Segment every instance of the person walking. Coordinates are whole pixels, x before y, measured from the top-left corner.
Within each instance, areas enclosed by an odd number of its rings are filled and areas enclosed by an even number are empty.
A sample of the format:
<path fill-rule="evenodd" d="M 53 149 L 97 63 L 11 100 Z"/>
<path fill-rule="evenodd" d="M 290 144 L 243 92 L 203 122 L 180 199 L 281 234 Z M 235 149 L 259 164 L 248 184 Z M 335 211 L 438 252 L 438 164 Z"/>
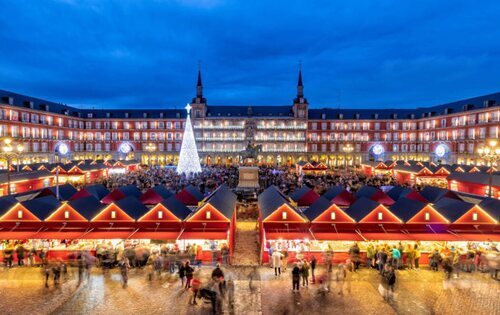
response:
<path fill-rule="evenodd" d="M 284 246 L 282 253 L 283 254 L 282 263 L 283 272 L 286 272 L 288 263 L 288 249 L 285 247 Z"/>
<path fill-rule="evenodd" d="M 278 275 L 281 275 L 281 261 L 283 257 L 283 254 L 280 252 L 276 250 L 277 251 L 274 251 L 271 257 L 272 261 L 272 265 L 274 269 L 275 273 L 275 277 L 278 277 Z"/>
<path fill-rule="evenodd" d="M 293 286 L 292 290 L 293 292 L 297 292 L 299 291 L 300 277 L 301 271 L 297 264 L 296 262 L 292 270 L 292 286 Z"/>
<path fill-rule="evenodd" d="M 384 267 L 387 262 L 388 256 L 388 255 L 385 248 L 383 247 L 382 247 L 377 254 L 377 260 L 378 268 L 380 275 L 384 271 Z"/>
<path fill-rule="evenodd" d="M 366 266 L 369 268 L 373 268 L 374 266 L 374 261 L 376 254 L 375 249 L 372 243 L 370 243 L 367 248 L 367 259 Z"/>
<path fill-rule="evenodd" d="M 399 269 L 401 262 L 401 253 L 398 248 L 395 247 L 397 246 L 393 246 L 392 253 L 392 260 L 393 266 L 397 269 Z"/>
<path fill-rule="evenodd" d="M 382 277 L 384 278 L 384 282 L 386 286 L 385 289 L 386 289 L 384 299 L 388 300 L 387 301 L 395 299 L 394 298 L 394 286 L 396 282 L 396 275 L 395 271 L 394 266 L 390 265 L 387 265 L 386 268 L 383 273 Z"/>
<path fill-rule="evenodd" d="M 22 243 L 21 243 L 17 246 L 16 251 L 16 252 L 18 260 L 18 266 L 24 266 L 25 250 L 25 249 Z"/>
<path fill-rule="evenodd" d="M 349 250 L 349 254 L 353 269 L 354 272 L 356 272 L 359 267 L 360 263 L 359 258 L 360 254 L 360 250 L 358 245 L 356 241 L 351 248 Z"/>
<path fill-rule="evenodd" d="M 230 265 L 229 264 L 229 248 L 227 244 L 225 243 L 224 243 L 221 248 L 222 264 L 226 266 Z"/>
<path fill-rule="evenodd" d="M 33 246 L 28 252 L 28 266 L 33 267 L 35 266 L 35 258 L 37 255 L 37 253 L 35 247 Z"/>
<path fill-rule="evenodd" d="M 421 254 L 418 243 L 417 245 L 416 243 L 414 246 L 414 261 L 415 269 L 418 270 L 419 270 L 419 262 L 421 255 Z"/>
<path fill-rule="evenodd" d="M 415 252 L 413 246 L 410 244 L 407 245 L 406 254 L 406 259 L 407 265 L 410 270 L 414 269 Z"/>
<path fill-rule="evenodd" d="M 191 286 L 191 282 L 193 278 L 194 269 L 190 266 L 190 262 L 188 261 L 187 260 L 185 264 L 185 268 L 186 280 L 185 289 L 189 289 Z"/>
<path fill-rule="evenodd" d="M 128 276 L 130 268 L 131 267 L 130 264 L 128 257 L 124 255 L 119 263 L 120 272 L 122 277 L 123 288 L 127 288 L 128 284 Z"/>
<path fill-rule="evenodd" d="M 339 263 L 338 268 L 336 271 L 336 279 L 335 279 L 337 283 L 338 293 L 339 295 L 343 295 L 344 293 L 343 291 L 346 278 L 347 278 L 347 273 L 346 268 L 344 264 L 340 264 Z"/>
<path fill-rule="evenodd" d="M 309 282 L 308 280 L 310 267 L 306 259 L 305 261 L 304 259 L 301 269 L 302 283 L 303 287 L 308 287 Z"/>
<path fill-rule="evenodd" d="M 438 271 L 438 267 L 439 263 L 441 257 L 439 252 L 437 249 L 433 249 L 435 250 L 429 255 L 430 266 L 432 271 Z"/>
<path fill-rule="evenodd" d="M 9 268 L 12 267 L 13 255 L 13 249 L 10 244 L 4 249 L 4 260 L 5 266 Z"/>
<path fill-rule="evenodd" d="M 184 287 L 185 282 L 186 272 L 185 264 L 181 263 L 179 266 L 179 272 L 178 270 L 180 281 L 181 279 L 181 287 Z M 195 301 L 195 299 L 193 299 L 194 303 L 192 304 L 196 304 Z"/>
<path fill-rule="evenodd" d="M 192 299 L 192 303 L 193 305 L 197 305 L 196 299 L 200 288 L 201 286 L 201 281 L 197 278 L 199 277 L 194 277 L 192 281 L 192 285 L 191 289 L 193 293 Z"/>
<path fill-rule="evenodd" d="M 316 257 L 313 254 L 312 256 L 310 266 L 311 267 L 312 283 L 314 284 L 316 281 L 315 275 L 315 271 L 317 263 Z"/>

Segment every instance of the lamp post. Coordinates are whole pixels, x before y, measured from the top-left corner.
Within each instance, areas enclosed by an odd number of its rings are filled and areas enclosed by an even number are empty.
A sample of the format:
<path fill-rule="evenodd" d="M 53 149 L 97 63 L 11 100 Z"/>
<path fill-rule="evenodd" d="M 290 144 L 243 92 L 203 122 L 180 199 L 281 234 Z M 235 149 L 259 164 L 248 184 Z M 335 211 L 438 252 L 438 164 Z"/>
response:
<path fill-rule="evenodd" d="M 5 159 L 7 163 L 7 186 L 8 184 L 7 191 L 9 196 L 11 193 L 11 183 L 10 185 L 11 179 L 10 168 L 12 159 L 17 158 L 17 163 L 19 168 L 19 156 L 24 152 L 24 147 L 22 143 L 14 144 L 11 138 L 3 138 L 3 141 L 1 141 L 2 149 L 2 155 Z"/>
<path fill-rule="evenodd" d="M 152 143 L 148 143 L 145 148 L 148 153 L 148 165 L 151 166 L 152 166 L 151 159 L 151 154 L 156 151 L 156 145 Z"/>
<path fill-rule="evenodd" d="M 347 144 L 343 146 L 342 149 L 345 154 L 344 155 L 344 165 L 346 169 L 347 167 L 347 154 L 349 154 L 353 152 L 354 148 L 351 144 Z"/>
<path fill-rule="evenodd" d="M 56 168 L 56 197 L 59 201 L 60 198 L 59 189 L 59 165 L 61 157 L 67 155 L 69 152 L 69 148 L 67 144 L 63 143 L 60 143 L 56 146 L 55 155 L 57 161 Z"/>
<path fill-rule="evenodd" d="M 497 140 L 489 140 L 481 147 L 477 151 L 479 155 L 482 159 L 490 164 L 490 166 L 493 166 L 493 164 L 496 164 L 500 157 L 500 147 L 498 144 Z M 488 195 L 491 199 L 492 195 L 492 183 L 493 173 L 490 169 L 489 176 L 489 188 Z"/>

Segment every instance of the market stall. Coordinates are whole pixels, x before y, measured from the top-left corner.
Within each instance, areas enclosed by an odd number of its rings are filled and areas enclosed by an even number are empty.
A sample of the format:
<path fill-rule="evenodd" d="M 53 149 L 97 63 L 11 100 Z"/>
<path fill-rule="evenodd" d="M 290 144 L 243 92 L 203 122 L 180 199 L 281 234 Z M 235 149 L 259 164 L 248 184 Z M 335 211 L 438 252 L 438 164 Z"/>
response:
<path fill-rule="evenodd" d="M 166 199 L 174 195 L 164 186 L 162 185 L 158 185 L 154 187 L 147 190 L 139 199 L 143 204 L 148 205 L 154 205 L 159 203 Z"/>
<path fill-rule="evenodd" d="M 189 206 L 198 206 L 198 203 L 203 199 L 203 195 L 198 189 L 191 185 L 189 185 L 176 194 L 176 198 L 186 205 Z"/>
<path fill-rule="evenodd" d="M 354 202 L 355 198 L 353 194 L 345 189 L 341 186 L 334 186 L 330 188 L 321 196 L 331 201 L 337 205 L 340 206 L 346 207 L 350 205 Z"/>
<path fill-rule="evenodd" d="M 290 193 L 290 198 L 295 202 L 296 202 L 299 207 L 305 207 L 309 206 L 320 197 L 315 191 L 310 188 L 306 186 L 302 186 L 302 187 L 296 190 L 291 194 Z"/>
<path fill-rule="evenodd" d="M 211 261 L 215 255 L 216 259 L 220 260 L 222 246 L 229 246 L 229 256 L 232 255 L 235 237 L 236 219 L 236 202 L 237 198 L 235 194 L 231 192 L 227 185 L 223 184 L 216 189 L 213 193 L 201 201 L 197 209 L 186 218 L 183 227 L 183 229 L 177 240 L 180 249 L 185 250 L 188 245 L 195 246 L 199 248 L 197 256 L 199 260 L 206 261 Z"/>

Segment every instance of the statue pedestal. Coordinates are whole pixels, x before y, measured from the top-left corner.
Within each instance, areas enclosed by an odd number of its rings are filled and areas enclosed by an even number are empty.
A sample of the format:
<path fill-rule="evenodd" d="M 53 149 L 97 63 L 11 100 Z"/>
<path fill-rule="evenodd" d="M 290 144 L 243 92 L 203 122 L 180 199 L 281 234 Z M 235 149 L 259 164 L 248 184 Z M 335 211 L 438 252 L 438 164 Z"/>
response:
<path fill-rule="evenodd" d="M 260 187 L 259 182 L 259 180 L 258 167 L 239 166 L 239 180 L 238 189 L 255 189 Z"/>

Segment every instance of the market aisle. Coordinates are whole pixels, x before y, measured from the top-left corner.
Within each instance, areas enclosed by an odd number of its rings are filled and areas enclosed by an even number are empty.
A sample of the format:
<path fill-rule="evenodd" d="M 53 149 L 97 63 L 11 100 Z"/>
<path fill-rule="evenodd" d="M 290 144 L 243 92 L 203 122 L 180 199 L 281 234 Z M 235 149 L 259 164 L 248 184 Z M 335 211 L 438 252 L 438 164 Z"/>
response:
<path fill-rule="evenodd" d="M 236 239 L 233 254 L 232 265 L 237 266 L 259 266 L 259 260 L 258 235 L 257 222 L 255 221 L 243 221 L 237 222 L 236 229 Z"/>

